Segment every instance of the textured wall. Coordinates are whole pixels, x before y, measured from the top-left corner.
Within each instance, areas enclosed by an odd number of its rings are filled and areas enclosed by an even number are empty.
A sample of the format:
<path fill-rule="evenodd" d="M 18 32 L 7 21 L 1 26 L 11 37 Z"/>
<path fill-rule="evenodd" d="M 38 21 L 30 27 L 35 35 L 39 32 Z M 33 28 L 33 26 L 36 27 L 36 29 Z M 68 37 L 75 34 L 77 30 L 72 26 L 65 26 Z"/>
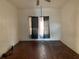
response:
<path fill-rule="evenodd" d="M 78 53 L 79 47 L 78 49 L 79 45 L 79 43 L 78 39 L 79 41 L 78 36 L 79 38 L 78 34 L 79 30 L 78 28 L 79 24 L 78 26 L 79 21 L 77 20 L 79 20 L 78 15 L 79 17 L 78 11 L 78 7 L 77 6 L 79 5 L 77 5 L 79 2 L 79 1 L 75 0 L 74 2 L 74 0 L 70 0 L 61 10 L 62 18 L 62 37 L 61 41 L 73 50 L 77 52 L 78 54 L 79 52 Z"/>
<path fill-rule="evenodd" d="M 41 12 L 40 8 L 31 8 L 33 9 L 29 8 L 31 9 L 20 9 L 19 12 L 19 30 L 20 28 L 19 33 L 20 35 L 19 36 L 20 40 L 29 40 L 29 21 L 28 17 L 31 16 L 40 16 L 41 14 L 40 10 Z M 50 16 L 50 28 L 51 38 L 49 39 L 54 40 L 59 40 L 60 38 L 60 34 L 61 36 L 60 31 L 60 24 L 61 26 L 60 21 L 61 23 L 60 16 L 60 10 L 59 9 L 49 8 L 43 8 L 42 11 L 42 15 L 45 16 Z"/>
<path fill-rule="evenodd" d="M 77 20 L 76 20 L 76 35 L 78 35 L 76 36 L 76 51 L 79 54 L 79 4 L 77 5 L 77 10 L 76 13 L 78 14 L 76 16 L 77 16 Z M 78 2 L 79 3 L 79 2 Z"/>
<path fill-rule="evenodd" d="M 5 0 L 0 0 L 0 56 L 8 50 L 12 45 L 16 44 L 18 40 L 16 39 L 18 39 L 17 36 L 18 36 L 17 29 L 17 9 L 8 2 Z"/>

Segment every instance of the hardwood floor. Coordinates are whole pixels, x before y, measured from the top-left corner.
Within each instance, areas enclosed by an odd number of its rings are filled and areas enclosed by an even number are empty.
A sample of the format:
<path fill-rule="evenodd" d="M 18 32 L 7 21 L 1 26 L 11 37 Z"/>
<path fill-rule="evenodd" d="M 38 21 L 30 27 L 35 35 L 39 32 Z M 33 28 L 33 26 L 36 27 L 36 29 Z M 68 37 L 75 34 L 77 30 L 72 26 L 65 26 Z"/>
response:
<path fill-rule="evenodd" d="M 60 42 L 53 42 L 39 41 L 40 42 L 32 41 L 34 42 L 30 41 L 32 42 L 21 42 L 19 43 L 14 47 L 13 54 L 4 59 L 79 59 L 79 55 L 78 55 L 71 50 L 62 43 Z"/>

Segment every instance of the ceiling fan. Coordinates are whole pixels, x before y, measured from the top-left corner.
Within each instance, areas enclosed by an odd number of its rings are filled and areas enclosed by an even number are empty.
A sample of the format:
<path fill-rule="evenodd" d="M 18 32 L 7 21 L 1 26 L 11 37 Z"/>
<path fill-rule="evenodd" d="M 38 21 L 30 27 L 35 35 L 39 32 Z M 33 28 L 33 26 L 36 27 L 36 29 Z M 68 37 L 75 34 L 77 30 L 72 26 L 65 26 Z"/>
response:
<path fill-rule="evenodd" d="M 40 0 L 37 0 L 37 6 L 41 5 L 40 4 Z M 44 1 L 51 2 L 51 0 L 50 0 L 46 0 Z"/>

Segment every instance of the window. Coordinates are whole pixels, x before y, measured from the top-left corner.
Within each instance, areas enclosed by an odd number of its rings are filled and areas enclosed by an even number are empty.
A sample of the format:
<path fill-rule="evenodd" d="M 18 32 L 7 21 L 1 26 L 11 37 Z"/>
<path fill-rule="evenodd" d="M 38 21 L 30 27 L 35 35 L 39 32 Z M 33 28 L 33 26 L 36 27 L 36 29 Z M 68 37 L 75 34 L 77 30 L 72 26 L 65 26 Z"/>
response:
<path fill-rule="evenodd" d="M 30 18 L 29 16 L 29 21 L 30 33 L 31 38 L 35 39 L 40 38 L 50 38 L 50 34 L 49 21 L 49 16 L 35 17 L 37 16 L 31 16 Z"/>

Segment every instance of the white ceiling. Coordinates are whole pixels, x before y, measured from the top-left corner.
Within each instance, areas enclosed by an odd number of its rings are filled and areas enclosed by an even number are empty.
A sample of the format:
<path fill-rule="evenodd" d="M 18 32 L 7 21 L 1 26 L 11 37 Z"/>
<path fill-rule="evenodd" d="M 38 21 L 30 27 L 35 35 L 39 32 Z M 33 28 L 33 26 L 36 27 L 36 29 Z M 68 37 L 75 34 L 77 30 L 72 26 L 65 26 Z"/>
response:
<path fill-rule="evenodd" d="M 36 1 L 38 0 L 7 0 L 9 1 L 15 5 L 19 8 L 24 8 L 22 9 L 27 8 L 38 7 L 36 5 Z M 51 0 L 51 2 L 47 2 L 44 0 L 40 0 L 40 5 L 43 7 L 50 7 L 59 8 L 63 6 L 67 1 L 70 1 L 68 0 Z"/>

